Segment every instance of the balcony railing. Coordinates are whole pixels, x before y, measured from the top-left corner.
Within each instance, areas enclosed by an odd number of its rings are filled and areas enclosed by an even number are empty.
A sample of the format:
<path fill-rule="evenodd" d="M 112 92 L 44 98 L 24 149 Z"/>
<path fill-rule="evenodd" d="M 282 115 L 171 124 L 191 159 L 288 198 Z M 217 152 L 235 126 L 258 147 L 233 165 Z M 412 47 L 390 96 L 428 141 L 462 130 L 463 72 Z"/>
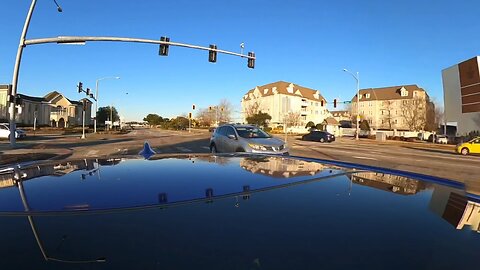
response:
<path fill-rule="evenodd" d="M 65 111 L 59 111 L 55 112 L 51 112 L 50 115 L 53 116 L 66 116 L 67 114 L 67 112 Z"/>

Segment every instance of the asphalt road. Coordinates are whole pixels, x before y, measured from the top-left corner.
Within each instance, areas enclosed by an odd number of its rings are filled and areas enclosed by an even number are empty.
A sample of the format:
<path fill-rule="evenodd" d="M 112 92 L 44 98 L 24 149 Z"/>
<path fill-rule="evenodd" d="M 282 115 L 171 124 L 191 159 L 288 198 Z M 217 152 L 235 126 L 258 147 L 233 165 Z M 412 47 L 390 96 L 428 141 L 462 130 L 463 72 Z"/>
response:
<path fill-rule="evenodd" d="M 348 162 L 419 173 L 441 177 L 463 182 L 471 182 L 480 183 L 480 156 L 463 156 L 453 153 L 453 146 L 435 145 L 423 143 L 390 142 L 380 143 L 370 140 L 355 141 L 350 138 L 339 138 L 335 143 L 323 143 L 302 141 L 297 137 L 290 136 L 288 140 L 291 155 Z M 123 135 L 89 134 L 86 140 L 81 140 L 76 136 L 38 136 L 21 142 L 21 149 L 8 150 L 3 141 L 0 145 L 0 153 L 5 154 L 40 153 L 56 153 L 60 159 L 69 158 L 101 157 L 114 155 L 137 154 L 143 147 L 143 142 L 148 141 L 156 153 L 163 154 L 180 153 L 184 154 L 209 152 L 208 144 L 210 133 L 206 131 L 195 131 L 191 133 L 184 131 L 170 131 L 154 129 L 139 129 Z"/>

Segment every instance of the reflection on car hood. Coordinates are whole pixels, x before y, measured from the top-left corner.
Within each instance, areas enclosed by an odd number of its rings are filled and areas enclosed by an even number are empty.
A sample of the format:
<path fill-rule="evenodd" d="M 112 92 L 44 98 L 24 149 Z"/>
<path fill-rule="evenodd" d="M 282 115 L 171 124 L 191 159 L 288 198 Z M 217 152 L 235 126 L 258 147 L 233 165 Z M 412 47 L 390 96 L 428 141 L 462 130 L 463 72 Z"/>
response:
<path fill-rule="evenodd" d="M 469 233 L 480 231 L 479 190 L 465 190 L 462 185 L 429 177 L 414 179 L 407 176 L 319 162 L 310 159 L 259 155 L 195 155 L 153 156 L 148 160 L 124 158 L 74 160 L 0 169 L 0 223 L 5 233 L 0 234 L 0 241 L 9 245 L 0 245 L 0 253 L 5 254 L 14 249 L 30 260 L 22 260 L 14 256 L 4 257 L 1 264 L 6 269 L 40 269 L 50 262 L 103 263 L 109 269 L 134 268 L 140 262 L 147 266 L 160 264 L 165 269 L 311 269 L 322 265 L 326 268 L 370 269 L 374 266 L 397 269 L 471 267 L 477 265 L 477 252 L 480 248 L 480 234 Z M 428 251 L 429 256 L 410 256 Z M 58 267 L 68 268 L 68 264 L 57 264 Z M 394 260 L 403 257 L 411 259 Z"/>

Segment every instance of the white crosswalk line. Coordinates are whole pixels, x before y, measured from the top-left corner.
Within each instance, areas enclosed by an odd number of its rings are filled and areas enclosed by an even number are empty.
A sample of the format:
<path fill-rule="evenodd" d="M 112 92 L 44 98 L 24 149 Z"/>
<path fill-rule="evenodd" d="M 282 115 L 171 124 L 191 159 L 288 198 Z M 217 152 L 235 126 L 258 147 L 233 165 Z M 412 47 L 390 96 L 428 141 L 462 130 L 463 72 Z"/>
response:
<path fill-rule="evenodd" d="M 352 158 L 360 159 L 373 160 L 377 160 L 379 159 L 368 157 L 356 156 L 352 156 Z"/>

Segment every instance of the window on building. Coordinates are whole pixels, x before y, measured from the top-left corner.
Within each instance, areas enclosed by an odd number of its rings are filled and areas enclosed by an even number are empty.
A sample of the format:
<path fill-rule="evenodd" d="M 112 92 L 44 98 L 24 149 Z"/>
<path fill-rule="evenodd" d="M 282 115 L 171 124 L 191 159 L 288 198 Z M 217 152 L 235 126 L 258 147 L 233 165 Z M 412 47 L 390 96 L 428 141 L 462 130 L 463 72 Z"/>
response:
<path fill-rule="evenodd" d="M 406 90 L 402 90 L 401 92 L 401 96 L 404 97 L 408 96 L 408 91 Z"/>
<path fill-rule="evenodd" d="M 370 93 L 368 93 L 366 94 L 365 95 L 366 98 L 370 98 Z"/>

